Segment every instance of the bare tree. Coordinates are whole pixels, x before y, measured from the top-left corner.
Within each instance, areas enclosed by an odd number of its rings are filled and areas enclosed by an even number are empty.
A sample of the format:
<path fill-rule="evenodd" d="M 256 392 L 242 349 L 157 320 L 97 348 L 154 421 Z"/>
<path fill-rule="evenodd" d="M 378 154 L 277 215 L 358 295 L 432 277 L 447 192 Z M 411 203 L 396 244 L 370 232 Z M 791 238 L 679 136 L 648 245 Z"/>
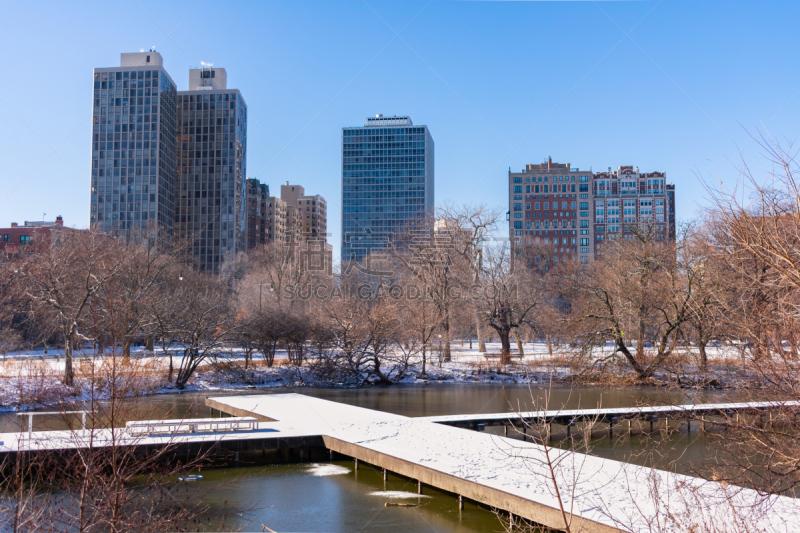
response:
<path fill-rule="evenodd" d="M 127 233 L 125 239 L 115 240 L 114 245 L 111 249 L 119 266 L 111 277 L 107 279 L 102 289 L 94 297 L 105 300 L 99 307 L 102 312 L 115 314 L 114 319 L 104 320 L 104 324 L 114 324 L 117 330 L 112 332 L 106 332 L 108 336 L 121 343 L 123 357 L 130 357 L 131 344 L 136 340 L 152 336 L 153 322 L 152 307 L 168 290 L 165 285 L 179 282 L 172 268 L 184 250 L 175 247 L 173 241 L 166 231 L 151 226 L 145 229 L 132 230 Z"/>
<path fill-rule="evenodd" d="M 177 340 L 183 351 L 177 372 L 175 384 L 177 388 L 183 389 L 194 372 L 200 365 L 217 356 L 219 350 L 237 329 L 231 298 L 226 287 L 222 281 L 200 273 L 184 273 L 179 289 L 173 295 L 178 306 L 171 335 Z"/>
<path fill-rule="evenodd" d="M 462 284 L 469 291 L 478 286 L 483 263 L 483 251 L 485 246 L 493 240 L 493 235 L 501 216 L 501 210 L 494 208 L 490 208 L 482 204 L 478 206 L 446 204 L 437 210 L 437 217 L 452 233 L 453 250 L 468 266 L 471 276 L 462 278 Z M 480 318 L 480 312 L 479 308 L 473 308 L 475 326 L 478 339 L 479 352 L 485 353 L 484 321 Z"/>
<path fill-rule="evenodd" d="M 563 281 L 568 282 L 572 301 L 571 320 L 575 326 L 580 326 L 587 346 L 603 345 L 608 338 L 614 342 L 615 352 L 622 354 L 639 379 L 648 379 L 667 362 L 673 352 L 680 328 L 691 318 L 693 307 L 696 302 L 696 282 L 704 274 L 699 264 L 686 263 L 687 253 L 683 241 L 676 244 L 660 239 L 654 223 L 644 222 L 638 226 L 630 228 L 629 238 L 605 241 L 603 258 L 589 267 L 573 263 L 564 272 Z M 646 343 L 654 345 L 655 355 L 646 354 Z M 637 343 L 633 352 L 628 341 L 632 337 Z"/>
<path fill-rule="evenodd" d="M 761 174 L 754 174 L 743 161 L 740 185 L 750 194 L 746 195 L 708 188 L 717 204 L 709 215 L 718 232 L 718 255 L 732 274 L 726 276 L 733 297 L 726 299 L 725 313 L 728 317 L 732 336 L 744 342 L 741 360 L 744 369 L 746 393 L 758 388 L 759 395 L 778 400 L 800 400 L 800 382 L 797 378 L 798 353 L 796 332 L 798 311 L 800 307 L 800 187 L 795 176 L 797 164 L 792 148 L 785 149 L 767 136 L 757 138 L 766 158 L 773 165 Z M 800 482 L 800 442 L 796 429 L 796 408 L 775 404 L 768 417 L 757 415 L 728 417 L 724 427 L 732 429 L 715 435 L 720 441 L 711 462 L 719 479 L 739 484 L 748 484 L 771 494 L 784 493 L 795 495 Z"/>
<path fill-rule="evenodd" d="M 29 300 L 32 313 L 42 312 L 54 320 L 62 336 L 65 358 L 64 383 L 70 386 L 74 385 L 73 350 L 76 342 L 93 341 L 83 334 L 82 322 L 90 301 L 98 292 L 122 267 L 125 258 L 113 253 L 114 240 L 107 236 L 87 231 L 62 230 L 56 233 L 52 242 L 43 244 L 35 253 L 25 258 L 18 267 L 14 279 L 19 289 Z"/>
<path fill-rule="evenodd" d="M 510 340 L 512 332 L 524 324 L 534 325 L 534 312 L 545 306 L 548 275 L 541 271 L 530 269 L 507 244 L 486 249 L 483 256 L 483 269 L 478 290 L 471 290 L 471 297 L 484 316 L 484 320 L 497 332 L 501 342 L 501 363 L 508 364 L 511 355 Z"/>

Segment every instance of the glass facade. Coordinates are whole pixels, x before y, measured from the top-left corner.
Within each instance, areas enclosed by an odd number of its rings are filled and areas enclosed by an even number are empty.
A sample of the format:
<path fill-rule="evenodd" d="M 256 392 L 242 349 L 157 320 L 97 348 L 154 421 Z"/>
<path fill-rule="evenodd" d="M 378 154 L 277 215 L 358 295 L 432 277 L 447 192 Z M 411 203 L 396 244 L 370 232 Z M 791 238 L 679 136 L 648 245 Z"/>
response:
<path fill-rule="evenodd" d="M 177 95 L 177 181 L 179 189 L 175 209 L 175 225 L 179 237 L 193 239 L 193 251 L 201 270 L 219 272 L 224 262 L 233 260 L 237 252 L 246 252 L 246 185 L 247 107 L 238 90 L 230 89 L 182 91 Z"/>
<path fill-rule="evenodd" d="M 367 126 L 342 129 L 342 261 L 362 261 L 370 251 L 384 248 L 390 243 L 393 233 L 403 229 L 415 219 L 423 219 L 434 211 L 434 143 L 426 126 L 414 126 L 409 117 L 388 117 L 367 120 Z"/>
<path fill-rule="evenodd" d="M 175 153 L 176 85 L 165 71 L 152 65 L 95 69 L 93 84 L 91 197 L 90 225 L 92 229 L 113 232 L 144 227 L 154 222 L 172 231 L 175 195 Z"/>

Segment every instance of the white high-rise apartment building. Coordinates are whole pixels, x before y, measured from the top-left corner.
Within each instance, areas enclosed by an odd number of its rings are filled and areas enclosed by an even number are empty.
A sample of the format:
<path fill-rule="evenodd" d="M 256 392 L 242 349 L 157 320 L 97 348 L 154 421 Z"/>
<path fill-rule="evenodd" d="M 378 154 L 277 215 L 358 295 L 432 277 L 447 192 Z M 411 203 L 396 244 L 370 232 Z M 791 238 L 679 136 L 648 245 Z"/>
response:
<path fill-rule="evenodd" d="M 171 231 L 173 227 L 175 192 L 175 143 L 176 85 L 164 68 L 161 55 L 154 51 L 135 53 L 122 53 L 119 67 L 97 68 L 93 71 L 91 198 L 90 226 L 93 230 L 115 232 L 144 227 L 154 223 Z"/>

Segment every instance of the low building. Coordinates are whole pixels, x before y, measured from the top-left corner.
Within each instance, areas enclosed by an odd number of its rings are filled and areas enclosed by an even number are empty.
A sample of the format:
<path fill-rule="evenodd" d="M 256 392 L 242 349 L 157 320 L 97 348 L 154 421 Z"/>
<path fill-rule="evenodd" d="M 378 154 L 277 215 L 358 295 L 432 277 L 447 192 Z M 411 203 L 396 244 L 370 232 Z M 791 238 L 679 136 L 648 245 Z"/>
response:
<path fill-rule="evenodd" d="M 15 222 L 11 222 L 11 227 L 7 228 L 0 228 L 0 251 L 8 253 L 13 253 L 24 251 L 25 247 L 38 243 L 48 241 L 52 230 L 63 228 L 63 218 L 59 216 L 53 221 L 25 221 L 22 226 Z"/>

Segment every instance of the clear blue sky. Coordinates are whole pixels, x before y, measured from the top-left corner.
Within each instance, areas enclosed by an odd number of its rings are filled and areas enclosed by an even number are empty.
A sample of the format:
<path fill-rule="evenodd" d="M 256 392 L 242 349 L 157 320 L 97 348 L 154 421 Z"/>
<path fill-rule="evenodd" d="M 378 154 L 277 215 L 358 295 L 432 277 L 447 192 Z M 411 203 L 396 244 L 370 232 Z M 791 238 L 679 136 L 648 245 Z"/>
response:
<path fill-rule="evenodd" d="M 274 195 L 285 180 L 304 185 L 307 192 L 328 198 L 330 241 L 338 256 L 341 218 L 340 131 L 343 126 L 362 125 L 369 114 L 406 114 L 429 127 L 436 144 L 436 200 L 507 206 L 507 171 L 547 158 L 594 170 L 627 165 L 664 172 L 677 187 L 679 221 L 692 219 L 707 199 L 699 177 L 735 182 L 741 150 L 748 159 L 758 157 L 757 145 L 747 136 L 765 126 L 777 139 L 793 141 L 800 125 L 800 74 L 794 57 L 800 46 L 800 3 L 705 1 L 618 2 L 304 1 L 245 2 L 136 0 L 127 2 L 8 2 L 3 8 L 0 106 L 0 225 L 63 215 L 68 226 L 87 227 L 89 211 L 91 68 L 119 65 L 119 54 L 156 46 L 179 89 L 188 87 L 188 69 L 203 60 L 227 68 L 229 86 L 241 89 L 249 108 L 247 175 L 269 183 Z"/>

